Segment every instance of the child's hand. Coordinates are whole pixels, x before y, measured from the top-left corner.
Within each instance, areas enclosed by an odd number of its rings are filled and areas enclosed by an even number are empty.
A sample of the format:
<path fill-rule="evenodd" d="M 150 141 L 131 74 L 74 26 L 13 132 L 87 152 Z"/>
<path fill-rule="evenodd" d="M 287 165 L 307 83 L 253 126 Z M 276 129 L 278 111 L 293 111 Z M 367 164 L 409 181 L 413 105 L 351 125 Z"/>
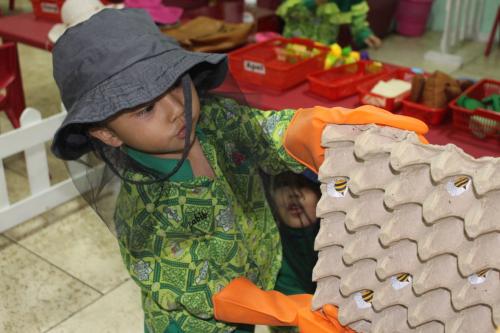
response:
<path fill-rule="evenodd" d="M 283 143 L 285 150 L 298 161 L 317 173 L 324 159 L 324 152 L 325 148 L 321 146 L 321 138 L 323 130 L 327 124 L 347 124 L 351 125 L 374 124 L 384 125 L 415 132 L 419 135 L 420 140 L 425 143 L 427 142 L 423 135 L 428 132 L 428 128 L 426 124 L 420 120 L 411 117 L 393 114 L 388 111 L 369 105 L 364 105 L 355 109 L 348 109 L 340 107 L 327 108 L 318 106 L 312 108 L 298 109 L 295 114 L 287 129 Z"/>
<path fill-rule="evenodd" d="M 214 308 L 214 317 L 218 320 L 235 323 L 267 325 L 272 326 L 298 326 L 300 331 L 306 333 L 355 333 L 350 328 L 341 326 L 338 320 L 338 309 L 331 305 L 325 305 L 322 310 L 315 311 L 311 310 L 312 295 L 308 294 L 286 295 L 276 291 L 264 291 L 243 276 L 233 280 L 223 289 L 212 297 Z"/>
<path fill-rule="evenodd" d="M 377 36 L 373 35 L 370 36 L 363 41 L 370 47 L 374 48 L 378 48 L 381 46 L 382 42 Z"/>

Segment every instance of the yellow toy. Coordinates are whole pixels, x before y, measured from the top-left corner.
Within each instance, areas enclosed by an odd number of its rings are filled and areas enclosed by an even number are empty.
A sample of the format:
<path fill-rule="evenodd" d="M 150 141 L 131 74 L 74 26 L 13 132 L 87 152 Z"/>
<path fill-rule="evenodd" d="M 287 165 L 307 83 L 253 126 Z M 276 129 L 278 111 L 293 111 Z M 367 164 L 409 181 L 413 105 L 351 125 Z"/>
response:
<path fill-rule="evenodd" d="M 287 43 L 285 47 L 276 47 L 275 50 L 277 57 L 278 61 L 285 61 L 291 63 L 295 63 L 302 60 L 313 57 L 319 54 L 320 50 L 316 48 L 310 48 L 305 45 L 293 43 Z"/>
<path fill-rule="evenodd" d="M 330 46 L 330 51 L 325 58 L 324 69 L 328 69 L 345 64 L 350 64 L 359 61 L 361 57 L 359 52 L 355 51 L 352 51 L 351 47 L 340 48 L 342 47 L 336 43 Z"/>

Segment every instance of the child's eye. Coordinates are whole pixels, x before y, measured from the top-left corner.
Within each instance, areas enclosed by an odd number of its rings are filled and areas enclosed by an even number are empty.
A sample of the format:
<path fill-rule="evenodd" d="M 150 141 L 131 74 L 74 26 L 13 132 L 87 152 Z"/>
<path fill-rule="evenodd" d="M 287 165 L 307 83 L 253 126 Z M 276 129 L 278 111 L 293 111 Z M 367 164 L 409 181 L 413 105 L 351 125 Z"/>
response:
<path fill-rule="evenodd" d="M 153 111 L 154 107 L 154 103 L 152 104 L 150 104 L 136 112 L 136 114 L 134 114 L 138 117 L 142 117 L 145 116 L 151 112 Z"/>

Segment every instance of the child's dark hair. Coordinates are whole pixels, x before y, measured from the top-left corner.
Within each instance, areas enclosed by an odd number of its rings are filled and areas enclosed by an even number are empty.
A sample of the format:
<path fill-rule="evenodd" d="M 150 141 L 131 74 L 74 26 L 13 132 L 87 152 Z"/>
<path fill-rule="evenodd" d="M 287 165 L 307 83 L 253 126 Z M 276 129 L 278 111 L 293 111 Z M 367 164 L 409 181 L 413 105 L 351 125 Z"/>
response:
<path fill-rule="evenodd" d="M 272 192 L 280 188 L 285 187 L 289 187 L 293 190 L 299 190 L 303 188 L 307 188 L 313 191 L 319 198 L 321 195 L 321 193 L 319 184 L 312 181 L 300 174 L 296 174 L 292 172 L 285 172 L 272 177 L 271 185 L 270 189 Z"/>

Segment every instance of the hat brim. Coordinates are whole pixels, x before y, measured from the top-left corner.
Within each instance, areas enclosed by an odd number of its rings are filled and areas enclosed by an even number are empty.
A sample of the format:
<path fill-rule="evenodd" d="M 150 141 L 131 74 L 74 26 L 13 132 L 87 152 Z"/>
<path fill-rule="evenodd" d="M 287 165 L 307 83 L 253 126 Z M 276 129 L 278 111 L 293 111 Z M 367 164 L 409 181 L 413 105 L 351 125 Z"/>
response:
<path fill-rule="evenodd" d="M 86 132 L 89 124 L 101 122 L 124 110 L 131 109 L 151 101 L 159 97 L 175 84 L 184 74 L 189 73 L 198 89 L 207 90 L 215 88 L 223 82 L 227 73 L 227 59 L 225 55 L 193 52 L 178 48 L 136 63 L 102 82 L 89 91 L 72 106 L 61 126 L 56 132 L 52 146 L 52 152 L 61 159 L 70 160 L 77 159 L 91 150 L 90 141 Z"/>

